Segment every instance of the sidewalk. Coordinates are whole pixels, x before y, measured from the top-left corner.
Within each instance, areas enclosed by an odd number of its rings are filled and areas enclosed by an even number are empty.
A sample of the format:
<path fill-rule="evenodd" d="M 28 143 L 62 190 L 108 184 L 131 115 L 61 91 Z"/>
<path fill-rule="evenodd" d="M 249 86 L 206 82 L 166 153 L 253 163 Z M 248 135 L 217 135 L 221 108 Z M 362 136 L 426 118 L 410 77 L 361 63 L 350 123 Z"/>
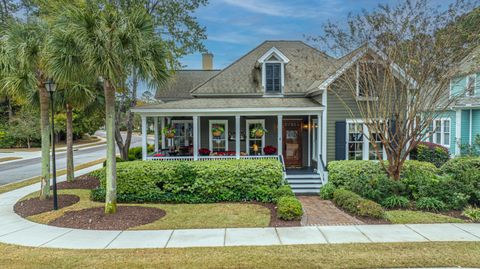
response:
<path fill-rule="evenodd" d="M 311 244 L 355 243 L 417 242 L 436 241 L 475 241 L 480 242 L 480 224 L 420 224 L 398 225 L 359 225 L 337 226 L 318 226 L 275 228 L 237 228 L 215 229 L 167 230 L 143 231 L 103 231 L 62 228 L 34 223 L 20 217 L 13 212 L 13 206 L 19 199 L 28 194 L 39 189 L 38 184 L 29 186 L 0 195 L 0 242 L 25 246 L 78 249 L 147 248 L 211 247 L 276 245 Z M 99 167 L 100 165 L 77 171 L 78 175 L 85 174 Z M 65 180 L 63 175 L 59 180 Z"/>

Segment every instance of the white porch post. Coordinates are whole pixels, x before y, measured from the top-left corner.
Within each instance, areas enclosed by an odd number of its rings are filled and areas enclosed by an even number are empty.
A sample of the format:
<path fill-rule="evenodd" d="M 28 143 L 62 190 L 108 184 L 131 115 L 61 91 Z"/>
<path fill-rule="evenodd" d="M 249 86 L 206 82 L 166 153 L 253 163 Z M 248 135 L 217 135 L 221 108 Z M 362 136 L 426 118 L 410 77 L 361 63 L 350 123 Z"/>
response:
<path fill-rule="evenodd" d="M 317 117 L 318 117 L 317 132 L 316 131 L 317 137 L 317 154 L 321 154 L 319 153 L 322 152 L 322 145 L 324 141 L 322 141 L 321 122 L 323 123 L 321 114 L 318 114 Z M 317 158 L 317 172 L 319 173 L 323 172 L 323 171 L 320 164 L 323 160 L 324 157 L 322 153 L 322 159 L 320 159 L 320 156 L 316 156 Z"/>
<path fill-rule="evenodd" d="M 456 110 L 456 117 L 455 136 L 455 154 L 456 156 L 460 156 L 461 155 L 461 151 L 460 146 L 462 142 L 461 139 L 461 127 L 462 111 L 460 110 Z"/>
<path fill-rule="evenodd" d="M 235 118 L 235 139 L 236 159 L 240 159 L 240 115 L 236 115 Z"/>
<path fill-rule="evenodd" d="M 166 138 L 164 132 L 163 134 L 163 130 L 165 127 L 165 119 L 164 117 L 160 117 L 161 125 L 161 148 L 164 149 L 166 148 L 166 140 L 165 142 Z"/>
<path fill-rule="evenodd" d="M 142 130 L 142 159 L 145 160 L 147 159 L 147 117 L 143 115 L 141 116 Z"/>
<path fill-rule="evenodd" d="M 171 125 L 171 117 L 167 117 L 167 123 L 170 127 Z M 172 143 L 172 139 L 168 139 L 168 141 L 167 145 L 170 147 L 171 147 L 173 142 Z"/>
<path fill-rule="evenodd" d="M 277 115 L 277 143 L 278 153 L 279 155 L 283 155 L 283 138 L 282 140 L 283 132 L 283 115 Z"/>
<path fill-rule="evenodd" d="M 159 143 L 158 130 L 159 132 L 158 127 L 158 117 L 154 117 L 154 148 L 155 152 L 158 152 L 159 148 Z"/>
<path fill-rule="evenodd" d="M 193 154 L 195 162 L 197 159 L 198 161 L 198 155 L 199 145 L 198 136 L 199 132 L 198 127 L 198 116 L 193 116 Z"/>
<path fill-rule="evenodd" d="M 312 166 L 311 165 L 311 133 L 311 126 L 312 128 L 311 121 L 311 117 L 312 116 L 308 115 L 308 125 L 307 123 L 308 129 L 308 158 L 308 167 Z"/>
<path fill-rule="evenodd" d="M 323 163 L 326 165 L 327 163 L 327 111 L 325 110 L 323 110 L 321 114 L 322 119 L 320 124 L 320 118 L 319 116 L 318 122 L 319 126 L 321 126 L 322 130 L 321 141 L 320 139 L 318 140 L 320 145 Z"/>

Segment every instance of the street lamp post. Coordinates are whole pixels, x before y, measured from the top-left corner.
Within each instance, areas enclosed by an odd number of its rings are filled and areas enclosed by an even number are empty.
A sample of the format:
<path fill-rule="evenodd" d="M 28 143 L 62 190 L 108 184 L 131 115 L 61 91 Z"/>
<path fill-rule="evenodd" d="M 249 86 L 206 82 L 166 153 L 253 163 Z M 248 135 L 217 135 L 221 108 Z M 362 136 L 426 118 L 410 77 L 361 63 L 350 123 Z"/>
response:
<path fill-rule="evenodd" d="M 54 126 L 54 100 L 53 95 L 56 89 L 56 85 L 54 81 L 52 79 L 48 79 L 45 83 L 45 87 L 47 91 L 48 91 L 50 96 L 51 112 L 51 127 L 52 155 L 52 159 L 53 187 L 53 209 L 58 211 L 57 183 L 56 178 L 56 169 L 55 148 L 55 142 L 54 133 L 55 135 Z"/>

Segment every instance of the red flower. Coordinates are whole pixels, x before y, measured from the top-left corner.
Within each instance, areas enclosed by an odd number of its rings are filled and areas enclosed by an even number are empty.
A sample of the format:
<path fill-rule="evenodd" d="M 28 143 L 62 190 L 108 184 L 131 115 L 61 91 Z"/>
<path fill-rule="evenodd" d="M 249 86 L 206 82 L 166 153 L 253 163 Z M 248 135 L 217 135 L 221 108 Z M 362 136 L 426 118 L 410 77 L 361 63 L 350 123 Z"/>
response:
<path fill-rule="evenodd" d="M 277 148 L 273 146 L 265 146 L 263 150 L 266 155 L 273 155 L 277 153 Z"/>
<path fill-rule="evenodd" d="M 200 150 L 199 148 L 199 154 L 202 156 L 206 156 L 210 155 L 211 151 L 210 150 L 205 148 L 201 148 Z"/>

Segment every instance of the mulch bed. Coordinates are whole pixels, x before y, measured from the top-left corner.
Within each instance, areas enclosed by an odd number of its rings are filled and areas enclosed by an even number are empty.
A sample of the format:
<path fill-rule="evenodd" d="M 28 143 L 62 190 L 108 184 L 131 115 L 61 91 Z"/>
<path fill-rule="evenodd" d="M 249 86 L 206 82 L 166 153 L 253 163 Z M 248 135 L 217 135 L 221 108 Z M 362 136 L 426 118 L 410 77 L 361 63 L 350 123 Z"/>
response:
<path fill-rule="evenodd" d="M 257 203 L 253 202 L 254 204 L 258 204 L 263 206 L 269 209 L 270 211 L 270 221 L 269 226 L 272 227 L 292 227 L 301 226 L 299 221 L 294 221 L 296 220 L 290 221 L 286 221 L 278 218 L 277 215 L 277 208 L 275 204 L 267 203 Z"/>
<path fill-rule="evenodd" d="M 91 176 L 87 174 L 82 176 L 76 177 L 73 181 L 69 182 L 65 181 L 63 182 L 57 183 L 57 189 L 93 189 L 97 188 L 101 185 L 100 184 L 99 180 L 95 177 Z"/>
<path fill-rule="evenodd" d="M 70 228 L 102 230 L 124 230 L 133 227 L 150 223 L 155 221 L 165 216 L 166 212 L 163 210 L 156 208 L 136 206 L 118 206 L 116 214 L 105 214 L 103 207 L 90 208 L 77 211 L 73 211 L 67 212 L 62 216 L 52 221 L 48 224 L 53 226 Z"/>
<path fill-rule="evenodd" d="M 14 212 L 23 217 L 27 217 L 54 210 L 53 209 L 53 198 L 46 199 L 41 201 L 38 197 L 22 201 L 18 201 L 14 206 Z M 58 209 L 72 205 L 78 202 L 81 199 L 75 195 L 65 195 L 61 194 L 63 195 L 58 195 Z"/>

